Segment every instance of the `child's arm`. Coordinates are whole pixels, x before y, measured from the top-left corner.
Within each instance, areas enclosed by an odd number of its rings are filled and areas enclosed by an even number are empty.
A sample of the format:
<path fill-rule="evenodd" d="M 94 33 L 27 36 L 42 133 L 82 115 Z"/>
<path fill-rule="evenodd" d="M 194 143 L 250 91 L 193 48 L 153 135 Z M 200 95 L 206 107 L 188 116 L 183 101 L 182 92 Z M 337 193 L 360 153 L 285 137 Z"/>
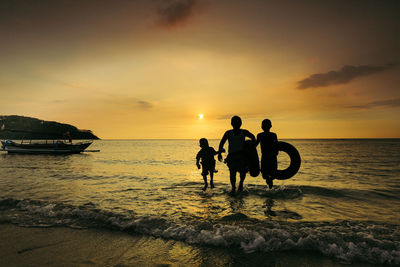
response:
<path fill-rule="evenodd" d="M 277 147 L 278 145 L 278 141 L 277 136 L 274 132 L 273 134 L 273 138 L 272 136 L 273 140 L 273 141 L 275 145 L 274 150 L 275 148 L 275 155 L 278 155 L 279 151 Z"/>
<path fill-rule="evenodd" d="M 196 165 L 198 169 L 200 169 L 200 165 L 199 160 L 200 162 L 200 152 L 199 152 L 196 157 Z"/>
<path fill-rule="evenodd" d="M 256 148 L 257 146 L 260 142 L 261 137 L 261 133 L 260 132 L 257 136 L 255 144 Z"/>
<path fill-rule="evenodd" d="M 220 155 L 220 154 L 225 152 L 225 150 L 223 147 L 221 150 L 215 151 L 214 147 L 213 149 L 212 147 L 213 151 L 213 155 Z"/>

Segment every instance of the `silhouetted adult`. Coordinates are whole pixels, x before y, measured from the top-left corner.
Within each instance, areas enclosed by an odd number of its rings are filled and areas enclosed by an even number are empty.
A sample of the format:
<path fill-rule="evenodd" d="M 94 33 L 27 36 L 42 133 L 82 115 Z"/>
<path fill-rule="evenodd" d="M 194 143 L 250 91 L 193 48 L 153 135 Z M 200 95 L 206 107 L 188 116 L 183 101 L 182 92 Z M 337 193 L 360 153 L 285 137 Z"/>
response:
<path fill-rule="evenodd" d="M 239 172 L 240 176 L 240 181 L 238 191 L 243 191 L 243 185 L 246 175 L 247 167 L 244 149 L 245 142 L 245 138 L 248 137 L 256 142 L 255 136 L 247 130 L 240 128 L 242 124 L 242 119 L 238 116 L 233 116 L 231 119 L 231 124 L 233 129 L 226 131 L 221 140 L 219 146 L 219 151 L 222 151 L 225 143 L 228 139 L 229 148 L 228 146 L 228 154 L 226 158 L 226 162 L 228 166 L 230 173 L 230 180 L 232 188 L 231 193 L 234 193 L 236 188 L 236 173 Z M 222 161 L 222 156 L 220 153 L 217 160 Z"/>

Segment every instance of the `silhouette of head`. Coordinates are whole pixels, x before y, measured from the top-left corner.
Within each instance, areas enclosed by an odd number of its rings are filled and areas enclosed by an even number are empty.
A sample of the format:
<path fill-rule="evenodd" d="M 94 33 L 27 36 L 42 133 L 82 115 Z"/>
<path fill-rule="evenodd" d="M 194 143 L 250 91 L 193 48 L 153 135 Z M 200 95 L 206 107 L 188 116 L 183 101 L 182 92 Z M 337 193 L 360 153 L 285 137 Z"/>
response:
<path fill-rule="evenodd" d="M 240 129 L 241 125 L 242 125 L 242 121 L 240 117 L 238 116 L 233 116 L 231 119 L 231 124 L 234 130 L 235 129 Z"/>
<path fill-rule="evenodd" d="M 200 146 L 201 148 L 205 148 L 209 146 L 208 141 L 206 138 L 201 138 L 199 141 Z"/>
<path fill-rule="evenodd" d="M 272 126 L 271 121 L 268 119 L 264 119 L 262 122 L 262 126 L 261 126 L 264 131 L 269 131 Z"/>

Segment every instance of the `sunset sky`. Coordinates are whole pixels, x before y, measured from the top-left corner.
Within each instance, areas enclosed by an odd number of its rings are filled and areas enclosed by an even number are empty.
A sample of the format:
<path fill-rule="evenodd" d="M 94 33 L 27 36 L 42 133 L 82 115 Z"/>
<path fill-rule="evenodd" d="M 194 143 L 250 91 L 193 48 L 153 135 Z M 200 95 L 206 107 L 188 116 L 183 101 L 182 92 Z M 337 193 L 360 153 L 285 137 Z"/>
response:
<path fill-rule="evenodd" d="M 333 1 L 191 0 L 118 0 L 114 1 L 104 0 L 1 0 L 0 7 L 0 115 L 22 115 L 72 124 L 83 129 L 89 129 L 103 139 L 158 138 L 221 138 L 225 130 L 230 129 L 230 117 L 237 114 L 243 118 L 243 127 L 256 134 L 261 131 L 261 120 L 270 118 L 278 138 L 381 138 L 400 137 L 400 1 L 337 0 Z M 198 114 L 205 114 L 202 120 Z"/>

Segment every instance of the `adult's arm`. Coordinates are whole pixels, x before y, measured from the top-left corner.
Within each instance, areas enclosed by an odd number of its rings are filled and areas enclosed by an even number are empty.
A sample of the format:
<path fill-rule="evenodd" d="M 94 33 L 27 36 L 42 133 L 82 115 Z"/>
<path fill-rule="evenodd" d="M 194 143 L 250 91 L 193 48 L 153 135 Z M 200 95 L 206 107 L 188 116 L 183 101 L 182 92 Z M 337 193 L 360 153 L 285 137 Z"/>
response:
<path fill-rule="evenodd" d="M 256 142 L 256 138 L 255 137 L 252 133 L 247 130 L 244 130 L 244 132 L 245 136 L 250 138 L 253 142 Z"/>
<path fill-rule="evenodd" d="M 220 142 L 218 151 L 220 152 L 223 151 L 224 149 L 223 150 L 224 145 L 228 139 L 228 135 L 229 131 L 226 131 L 222 138 Z M 218 160 L 221 161 L 222 161 L 222 157 L 221 153 L 219 153 L 218 156 Z"/>
<path fill-rule="evenodd" d="M 223 136 L 219 144 L 219 149 L 217 150 L 221 151 L 223 149 L 224 145 L 228 139 L 228 132 L 230 131 L 227 131 Z"/>

